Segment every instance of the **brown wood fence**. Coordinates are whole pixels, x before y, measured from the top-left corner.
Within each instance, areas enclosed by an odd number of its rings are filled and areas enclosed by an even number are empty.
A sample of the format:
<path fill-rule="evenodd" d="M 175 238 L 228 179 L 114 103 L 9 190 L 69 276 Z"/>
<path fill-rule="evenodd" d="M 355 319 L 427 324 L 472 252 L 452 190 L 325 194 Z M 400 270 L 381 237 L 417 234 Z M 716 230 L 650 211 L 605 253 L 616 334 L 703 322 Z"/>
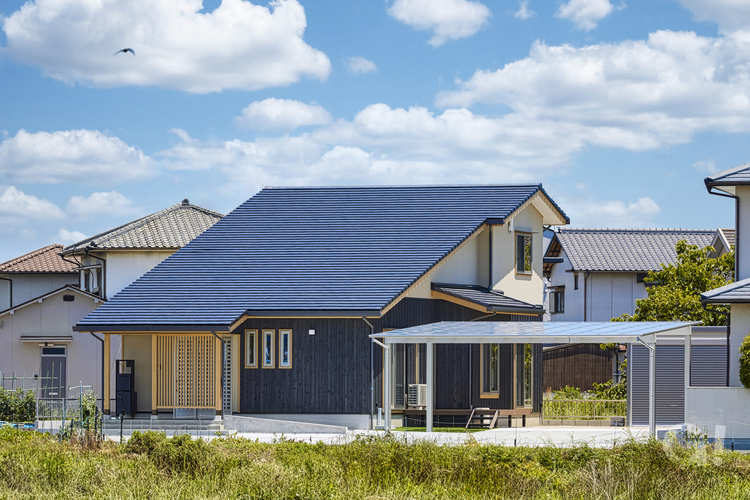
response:
<path fill-rule="evenodd" d="M 589 390 L 593 387 L 593 383 L 601 383 L 611 379 L 613 375 L 614 361 L 612 352 L 602 350 L 599 344 L 570 344 L 545 348 L 543 352 L 543 390 L 557 390 L 567 385 L 585 390 Z"/>

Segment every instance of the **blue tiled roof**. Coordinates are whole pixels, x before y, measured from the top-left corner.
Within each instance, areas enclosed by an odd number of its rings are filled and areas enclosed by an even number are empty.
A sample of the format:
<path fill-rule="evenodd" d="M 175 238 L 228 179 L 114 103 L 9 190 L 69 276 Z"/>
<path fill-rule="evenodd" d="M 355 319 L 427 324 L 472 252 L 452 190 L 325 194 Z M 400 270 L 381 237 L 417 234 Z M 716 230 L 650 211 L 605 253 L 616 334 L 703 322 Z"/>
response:
<path fill-rule="evenodd" d="M 543 309 L 541 305 L 535 305 L 507 296 L 503 293 L 483 287 L 474 285 L 446 284 L 440 283 L 432 283 L 432 289 L 482 306 L 486 307 L 488 311 L 507 312 L 514 312 L 525 311 L 535 313 L 542 313 Z"/>
<path fill-rule="evenodd" d="M 537 192 L 544 193 L 541 185 L 510 186 L 471 186 L 266 188 L 245 202 L 190 243 L 165 260 L 85 318 L 76 326 L 79 330 L 170 326 L 229 325 L 246 311 L 379 311 L 488 219 L 501 221 Z"/>

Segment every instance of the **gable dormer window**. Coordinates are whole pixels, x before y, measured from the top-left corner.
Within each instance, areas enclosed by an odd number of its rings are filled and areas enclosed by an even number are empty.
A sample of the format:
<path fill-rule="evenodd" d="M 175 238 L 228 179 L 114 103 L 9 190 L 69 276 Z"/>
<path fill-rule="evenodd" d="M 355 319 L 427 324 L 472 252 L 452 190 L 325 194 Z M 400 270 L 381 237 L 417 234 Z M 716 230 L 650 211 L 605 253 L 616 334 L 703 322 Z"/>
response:
<path fill-rule="evenodd" d="M 515 252 L 516 268 L 516 273 L 527 274 L 532 274 L 532 234 L 517 232 L 515 236 L 516 238 Z"/>

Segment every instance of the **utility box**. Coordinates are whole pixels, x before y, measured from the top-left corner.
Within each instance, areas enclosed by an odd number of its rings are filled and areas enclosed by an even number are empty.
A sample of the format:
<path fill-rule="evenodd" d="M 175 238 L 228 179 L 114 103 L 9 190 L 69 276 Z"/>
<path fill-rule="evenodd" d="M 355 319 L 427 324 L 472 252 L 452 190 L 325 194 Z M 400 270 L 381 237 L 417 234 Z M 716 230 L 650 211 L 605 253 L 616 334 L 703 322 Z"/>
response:
<path fill-rule="evenodd" d="M 135 375 L 134 370 L 135 360 L 116 360 L 116 411 L 118 416 L 125 414 L 134 417 L 136 412 L 136 403 L 137 399 L 135 389 Z"/>

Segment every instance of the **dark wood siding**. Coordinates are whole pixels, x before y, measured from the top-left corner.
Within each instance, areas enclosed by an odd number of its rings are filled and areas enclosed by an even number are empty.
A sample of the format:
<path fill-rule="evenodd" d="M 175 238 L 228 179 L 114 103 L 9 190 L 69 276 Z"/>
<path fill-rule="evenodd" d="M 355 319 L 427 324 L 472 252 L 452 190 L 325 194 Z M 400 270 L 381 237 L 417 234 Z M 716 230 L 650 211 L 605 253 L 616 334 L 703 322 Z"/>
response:
<path fill-rule="evenodd" d="M 268 319 L 248 319 L 235 332 L 242 334 L 240 362 L 240 411 L 250 413 L 347 413 L 366 414 L 370 412 L 370 357 L 372 346 L 368 336 L 371 332 L 369 326 L 361 319 Z M 510 346 L 501 346 L 501 398 L 493 400 L 479 399 L 479 345 L 436 345 L 436 408 L 451 409 L 464 409 L 472 406 L 502 408 L 512 408 L 512 352 Z M 376 331 L 414 326 L 439 321 L 465 321 L 478 319 L 485 321 L 535 321 L 539 317 L 514 315 L 497 315 L 482 319 L 485 314 L 448 302 L 439 300 L 407 298 L 403 300 L 382 318 L 371 321 Z M 293 329 L 293 369 L 244 369 L 245 344 L 244 330 L 282 329 Z M 375 408 L 382 407 L 382 349 L 376 346 L 373 351 L 375 380 Z M 413 363 L 407 367 L 407 378 L 413 381 L 415 368 Z M 537 390 L 534 407 L 538 409 L 542 394 Z M 424 363 L 421 363 L 419 381 L 425 381 Z M 541 367 L 540 349 L 536 349 L 535 363 Z M 420 358 L 424 360 L 425 350 L 423 345 L 420 349 Z M 317 330 L 314 336 L 307 335 L 310 329 Z"/>
<path fill-rule="evenodd" d="M 557 390 L 567 385 L 585 390 L 593 389 L 593 383 L 601 383 L 612 379 L 614 366 L 612 353 L 601 349 L 599 344 L 571 344 L 545 348 L 543 355 L 543 377 L 542 382 L 543 390 Z"/>

